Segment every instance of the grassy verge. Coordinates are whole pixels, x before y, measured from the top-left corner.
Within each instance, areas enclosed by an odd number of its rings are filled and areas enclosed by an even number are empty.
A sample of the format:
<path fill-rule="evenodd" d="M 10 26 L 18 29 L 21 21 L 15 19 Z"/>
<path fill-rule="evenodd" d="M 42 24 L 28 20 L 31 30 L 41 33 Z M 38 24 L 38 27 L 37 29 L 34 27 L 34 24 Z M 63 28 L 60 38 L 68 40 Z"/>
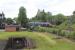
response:
<path fill-rule="evenodd" d="M 36 42 L 37 48 L 33 49 L 29 49 L 32 50 L 74 50 L 75 48 L 75 43 L 69 42 L 67 40 L 61 39 L 52 39 L 57 36 L 50 34 L 46 33 L 34 32 L 0 32 L 0 40 L 4 40 L 9 38 L 10 37 L 16 36 L 17 37 L 29 37 L 35 40 Z M 26 50 L 25 48 L 24 50 Z M 28 48 L 27 50 L 29 50 Z"/>

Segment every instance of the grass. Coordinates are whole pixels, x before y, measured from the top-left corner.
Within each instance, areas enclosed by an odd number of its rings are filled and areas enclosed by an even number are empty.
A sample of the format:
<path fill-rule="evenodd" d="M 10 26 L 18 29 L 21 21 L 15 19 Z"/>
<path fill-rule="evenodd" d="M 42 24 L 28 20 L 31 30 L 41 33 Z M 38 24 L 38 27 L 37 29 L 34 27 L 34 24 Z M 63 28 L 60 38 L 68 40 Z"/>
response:
<path fill-rule="evenodd" d="M 58 26 L 57 27 L 57 28 L 62 29 L 67 29 L 68 27 L 67 21 L 66 21 Z"/>
<path fill-rule="evenodd" d="M 36 42 L 37 48 L 33 49 L 29 49 L 32 50 L 74 50 L 75 48 L 75 43 L 71 42 L 67 41 L 69 40 L 61 39 L 52 39 L 56 36 L 51 34 L 46 33 L 34 32 L 0 32 L 0 40 L 4 40 L 9 38 L 10 37 L 16 36 L 17 37 L 29 37 L 35 40 Z M 28 49 L 23 49 L 26 50 L 30 50 Z"/>

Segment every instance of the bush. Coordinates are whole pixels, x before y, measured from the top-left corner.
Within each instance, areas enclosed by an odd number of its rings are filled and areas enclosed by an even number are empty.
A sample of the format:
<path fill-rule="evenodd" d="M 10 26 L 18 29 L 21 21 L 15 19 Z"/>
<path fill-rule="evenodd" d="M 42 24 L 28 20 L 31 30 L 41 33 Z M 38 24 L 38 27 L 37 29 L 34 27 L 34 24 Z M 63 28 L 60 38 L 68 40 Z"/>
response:
<path fill-rule="evenodd" d="M 74 31 L 71 35 L 71 38 L 75 40 L 75 33 Z"/>
<path fill-rule="evenodd" d="M 54 28 L 42 27 L 35 27 L 35 30 L 39 32 L 46 32 L 56 34 L 60 36 L 67 37 L 65 38 L 75 39 L 75 31 L 63 30 Z"/>
<path fill-rule="evenodd" d="M 38 26 L 33 29 L 36 30 L 34 31 L 45 32 L 45 29 L 42 27 Z"/>
<path fill-rule="evenodd" d="M 45 32 L 52 33 L 56 34 L 58 30 L 58 29 L 45 27 L 40 27 L 38 26 L 37 28 L 36 26 L 34 30 L 41 32 Z"/>

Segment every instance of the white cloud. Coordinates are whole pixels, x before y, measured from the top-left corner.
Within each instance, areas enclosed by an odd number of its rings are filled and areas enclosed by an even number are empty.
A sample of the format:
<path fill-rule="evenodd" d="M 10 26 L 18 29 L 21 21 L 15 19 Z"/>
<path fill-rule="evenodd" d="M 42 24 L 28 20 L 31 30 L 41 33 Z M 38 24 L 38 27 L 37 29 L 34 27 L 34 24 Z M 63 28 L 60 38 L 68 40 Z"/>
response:
<path fill-rule="evenodd" d="M 72 13 L 75 9 L 74 4 L 75 4 L 75 0 L 68 0 L 64 1 L 64 2 L 51 7 L 51 10 L 54 11 L 55 14 L 60 13 L 62 13 L 66 15 L 71 15 Z"/>
<path fill-rule="evenodd" d="M 20 7 L 20 6 L 24 6 L 27 10 L 27 16 L 30 18 L 35 16 L 37 12 L 38 9 L 42 9 L 40 10 L 45 9 L 47 11 L 49 11 L 53 13 L 53 14 L 62 13 L 66 15 L 71 15 L 72 13 L 75 9 L 74 4 L 75 4 L 75 0 L 0 0 L 0 12 L 3 11 L 5 13 L 6 17 L 10 17 L 13 18 L 18 16 L 18 11 Z"/>

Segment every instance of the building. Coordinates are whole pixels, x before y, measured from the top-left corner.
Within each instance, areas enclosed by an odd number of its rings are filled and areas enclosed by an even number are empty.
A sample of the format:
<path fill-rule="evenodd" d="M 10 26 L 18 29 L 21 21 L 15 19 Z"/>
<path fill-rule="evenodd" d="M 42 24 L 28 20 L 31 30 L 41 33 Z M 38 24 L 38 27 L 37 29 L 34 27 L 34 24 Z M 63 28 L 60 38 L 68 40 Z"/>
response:
<path fill-rule="evenodd" d="M 20 31 L 20 25 L 14 25 L 10 24 L 12 25 L 5 25 L 5 31 L 7 32 L 11 32 Z"/>

